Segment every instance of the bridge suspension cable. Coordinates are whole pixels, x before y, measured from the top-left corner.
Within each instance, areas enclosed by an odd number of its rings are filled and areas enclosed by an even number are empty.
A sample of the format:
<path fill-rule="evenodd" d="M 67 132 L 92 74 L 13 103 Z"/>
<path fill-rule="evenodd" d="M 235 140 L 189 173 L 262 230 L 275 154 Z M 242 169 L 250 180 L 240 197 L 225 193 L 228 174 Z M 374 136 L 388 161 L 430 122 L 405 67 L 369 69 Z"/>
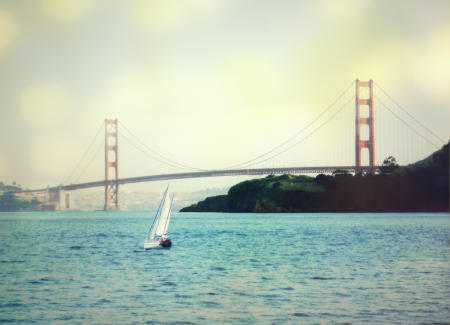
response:
<path fill-rule="evenodd" d="M 196 171 L 205 171 L 205 170 L 193 167 L 188 166 L 177 162 L 166 157 L 158 153 L 158 152 L 147 145 L 129 130 L 124 124 L 119 121 L 120 125 L 127 131 L 129 135 L 133 138 L 143 147 L 148 150 L 152 152 L 153 154 L 150 153 L 134 143 L 131 139 L 122 132 L 119 132 L 120 137 L 121 136 L 134 147 L 141 152 L 150 158 L 164 164 L 178 169 Z"/>
<path fill-rule="evenodd" d="M 375 86 L 392 102 L 398 107 L 412 119 L 419 125 L 424 129 L 430 133 L 432 135 L 439 140 L 444 143 L 446 143 L 446 141 L 444 140 L 435 133 L 429 128 L 426 126 L 411 114 L 403 107 L 382 88 L 378 83 L 374 82 Z"/>
<path fill-rule="evenodd" d="M 417 135 L 430 144 L 436 148 L 438 148 L 441 146 L 434 144 L 436 143 L 431 142 L 428 138 L 423 135 L 407 122 L 396 113 L 387 106 L 378 96 L 374 96 L 375 99 L 387 110 L 395 117 L 399 120 Z"/>
<path fill-rule="evenodd" d="M 104 146 L 104 144 L 102 141 L 100 144 L 94 152 L 94 153 L 88 163 L 83 169 L 78 176 L 74 182 L 77 183 L 84 174 L 89 167 L 90 167 L 97 156 L 98 154 Z"/>
<path fill-rule="evenodd" d="M 338 103 L 353 86 L 353 80 L 330 104 L 311 121 L 308 124 L 286 140 L 264 153 L 252 159 L 224 168 L 225 169 L 231 169 L 248 166 L 268 160 L 277 156 L 280 154 L 285 152 L 302 142 L 318 129 L 315 130 L 304 138 L 297 142 L 292 146 L 278 154 L 272 155 L 267 159 L 259 161 L 262 158 L 267 156 L 291 142 L 296 138 L 307 130 L 318 121 Z M 150 158 L 164 164 L 175 168 L 196 171 L 207 171 L 207 169 L 202 169 L 177 162 L 161 154 L 149 146 L 138 137 L 119 120 L 120 124 L 130 137 L 124 135 L 126 134 L 120 133 L 130 144 Z M 131 136 L 139 145 L 134 144 L 130 138 Z M 328 119 L 326 123 L 322 124 L 319 128 L 320 128 L 332 119 Z M 140 145 L 146 149 L 147 150 L 143 150 Z"/>
<path fill-rule="evenodd" d="M 273 155 L 268 158 L 261 161 L 256 161 L 268 155 L 281 148 L 296 138 L 307 130 L 323 116 L 334 107 L 335 104 L 339 102 L 344 96 L 354 85 L 354 81 L 352 81 L 329 105 L 312 120 L 305 126 L 290 137 L 278 145 L 274 147 L 268 151 L 258 156 L 244 162 L 239 163 L 225 168 L 223 169 L 245 168 L 246 166 L 250 166 L 266 161 L 279 155 L 289 150 L 305 140 L 309 137 L 309 135 L 297 142 L 292 146 L 287 149 L 282 151 L 278 154 Z M 322 124 L 319 128 L 313 131 L 312 133 L 321 128 L 325 124 Z M 326 123 L 332 119 L 328 119 Z M 350 98 L 354 100 L 354 97 Z M 347 102 L 344 106 L 348 104 Z M 333 117 L 336 115 L 335 113 Z"/>
<path fill-rule="evenodd" d="M 346 102 L 335 112 L 326 120 L 316 128 L 312 130 L 312 131 L 302 138 L 283 150 L 266 158 L 262 160 L 256 161 L 246 165 L 243 168 L 249 167 L 259 163 L 262 163 L 266 161 L 276 157 L 290 150 L 296 146 L 303 142 L 313 135 L 333 119 L 341 112 L 347 107 L 347 105 L 355 100 L 355 97 L 353 96 Z"/>
<path fill-rule="evenodd" d="M 96 141 L 100 133 L 104 127 L 104 122 L 102 122 L 95 135 L 88 146 L 81 158 L 72 170 L 70 174 L 68 176 L 62 183 L 62 184 L 66 184 L 71 178 L 75 173 L 75 172 L 81 165 L 81 164 L 86 157 L 88 153 L 89 152 Z M 79 175 L 78 179 L 80 177 Z"/>

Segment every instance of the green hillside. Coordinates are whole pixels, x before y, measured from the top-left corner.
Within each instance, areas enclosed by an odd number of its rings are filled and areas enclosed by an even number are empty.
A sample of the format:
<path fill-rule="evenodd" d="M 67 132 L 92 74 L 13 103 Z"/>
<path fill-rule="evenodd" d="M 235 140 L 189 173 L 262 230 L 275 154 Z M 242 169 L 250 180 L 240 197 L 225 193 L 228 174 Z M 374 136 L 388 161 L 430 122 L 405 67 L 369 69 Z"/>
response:
<path fill-rule="evenodd" d="M 332 176 L 321 174 L 315 177 L 286 175 L 278 176 L 271 175 L 260 179 L 245 181 L 231 187 L 227 195 L 214 196 L 182 209 L 181 212 L 350 212 L 418 211 L 449 211 L 449 145 L 447 144 L 440 150 L 423 160 L 407 167 L 398 168 L 392 165 L 384 167 L 380 173 L 375 175 L 350 174 L 343 172 L 336 172 Z"/>

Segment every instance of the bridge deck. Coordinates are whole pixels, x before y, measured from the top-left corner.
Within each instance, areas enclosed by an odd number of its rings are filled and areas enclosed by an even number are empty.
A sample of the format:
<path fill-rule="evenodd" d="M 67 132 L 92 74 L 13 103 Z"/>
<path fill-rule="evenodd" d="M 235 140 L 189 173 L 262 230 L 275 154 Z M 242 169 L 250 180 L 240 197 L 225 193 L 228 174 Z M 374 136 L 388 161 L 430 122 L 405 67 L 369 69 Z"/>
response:
<path fill-rule="evenodd" d="M 296 167 L 274 168 L 243 169 L 223 170 L 215 170 L 195 172 L 152 175 L 146 176 L 134 177 L 118 179 L 117 181 L 113 180 L 107 182 L 105 180 L 83 183 L 64 185 L 54 187 L 28 190 L 25 192 L 41 192 L 49 190 L 55 190 L 59 189 L 64 190 L 73 190 L 97 187 L 105 186 L 108 183 L 116 183 L 120 185 L 132 183 L 158 181 L 178 179 L 211 177 L 232 176 L 283 174 L 305 174 L 330 173 L 339 170 L 344 170 L 350 172 L 360 171 L 369 172 L 373 172 L 379 169 L 380 166 L 371 167 L 367 166 L 362 167 L 348 166 L 317 166 L 315 167 Z"/>

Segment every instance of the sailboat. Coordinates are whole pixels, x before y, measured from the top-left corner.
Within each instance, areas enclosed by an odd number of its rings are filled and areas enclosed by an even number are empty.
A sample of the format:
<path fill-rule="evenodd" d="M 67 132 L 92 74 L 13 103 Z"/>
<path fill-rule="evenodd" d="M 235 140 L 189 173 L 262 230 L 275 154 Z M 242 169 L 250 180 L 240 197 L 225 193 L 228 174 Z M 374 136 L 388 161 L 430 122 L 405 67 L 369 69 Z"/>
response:
<path fill-rule="evenodd" d="M 169 248 L 173 245 L 170 239 L 167 235 L 167 232 L 170 221 L 171 213 L 171 208 L 173 197 L 169 195 L 169 186 L 167 186 L 162 199 L 160 203 L 152 224 L 149 230 L 146 238 L 144 242 L 144 248 L 148 250 L 154 248 Z"/>

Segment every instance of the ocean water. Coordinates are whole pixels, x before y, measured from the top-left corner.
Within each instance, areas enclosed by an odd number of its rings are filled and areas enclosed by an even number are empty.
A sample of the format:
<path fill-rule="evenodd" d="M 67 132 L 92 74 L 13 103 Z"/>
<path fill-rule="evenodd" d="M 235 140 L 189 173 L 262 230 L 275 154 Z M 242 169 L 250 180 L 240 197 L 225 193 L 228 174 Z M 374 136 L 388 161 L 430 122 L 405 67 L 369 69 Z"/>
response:
<path fill-rule="evenodd" d="M 169 230 L 174 246 L 168 250 L 144 251 L 143 241 L 154 212 L 142 211 L 126 212 L 0 213 L 0 322 L 56 324 L 211 324 L 221 323 L 242 324 L 428 324 L 449 322 L 450 308 L 450 214 L 256 214 L 174 213 Z"/>

